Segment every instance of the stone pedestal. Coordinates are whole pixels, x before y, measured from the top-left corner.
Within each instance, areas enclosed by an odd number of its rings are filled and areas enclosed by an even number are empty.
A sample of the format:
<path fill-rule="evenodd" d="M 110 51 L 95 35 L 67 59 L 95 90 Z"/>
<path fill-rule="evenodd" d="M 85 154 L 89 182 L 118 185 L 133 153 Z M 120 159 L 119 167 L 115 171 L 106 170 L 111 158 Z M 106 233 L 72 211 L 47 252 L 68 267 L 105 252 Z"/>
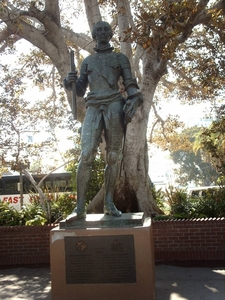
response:
<path fill-rule="evenodd" d="M 50 232 L 50 254 L 52 282 L 52 300 L 88 300 L 92 299 L 97 300 L 135 300 L 139 299 L 144 300 L 155 300 L 154 254 L 151 222 L 151 218 L 144 218 L 143 213 L 130 213 L 128 214 L 123 214 L 121 218 L 117 218 L 101 214 L 87 215 L 86 220 L 81 220 L 70 223 L 62 221 L 59 226 Z"/>

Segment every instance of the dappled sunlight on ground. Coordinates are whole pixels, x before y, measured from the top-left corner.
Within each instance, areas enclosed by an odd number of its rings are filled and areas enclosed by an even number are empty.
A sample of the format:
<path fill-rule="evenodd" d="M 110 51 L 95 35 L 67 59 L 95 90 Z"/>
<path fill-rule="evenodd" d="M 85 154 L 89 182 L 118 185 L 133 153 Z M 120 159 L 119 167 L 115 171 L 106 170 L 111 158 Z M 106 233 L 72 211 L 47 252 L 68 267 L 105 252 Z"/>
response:
<path fill-rule="evenodd" d="M 156 265 L 156 300 L 224 300 L 225 290 L 225 268 L 200 268 L 180 267 L 165 265 Z M 12 269 L 0 269 L 0 300 L 51 300 L 51 276 L 49 268 L 39 268 L 35 269 L 25 268 L 16 268 Z"/>
<path fill-rule="evenodd" d="M 156 300 L 202 300 L 224 300 L 225 290 L 225 279 L 223 275 L 225 275 L 225 268 L 196 268 L 186 267 L 184 268 L 164 265 L 160 265 L 156 267 Z"/>
<path fill-rule="evenodd" d="M 215 293 L 219 293 L 219 292 L 216 288 L 208 286 L 209 285 L 206 285 L 204 286 L 212 292 Z"/>
<path fill-rule="evenodd" d="M 172 293 L 170 296 L 169 300 L 178 300 L 176 299 L 183 300 L 188 300 L 188 298 L 184 298 L 180 295 L 176 293 Z"/>
<path fill-rule="evenodd" d="M 51 283 L 50 280 L 50 272 L 49 268 L 34 269 L 20 268 L 12 268 L 14 269 L 0 270 L 0 287 L 1 285 L 0 294 L 0 300 L 6 299 L 11 300 L 36 300 L 41 299 L 50 300 Z"/>
<path fill-rule="evenodd" d="M 220 269 L 222 270 L 219 269 L 219 270 L 214 269 L 213 272 L 214 272 L 221 275 L 225 276 L 225 270 Z"/>

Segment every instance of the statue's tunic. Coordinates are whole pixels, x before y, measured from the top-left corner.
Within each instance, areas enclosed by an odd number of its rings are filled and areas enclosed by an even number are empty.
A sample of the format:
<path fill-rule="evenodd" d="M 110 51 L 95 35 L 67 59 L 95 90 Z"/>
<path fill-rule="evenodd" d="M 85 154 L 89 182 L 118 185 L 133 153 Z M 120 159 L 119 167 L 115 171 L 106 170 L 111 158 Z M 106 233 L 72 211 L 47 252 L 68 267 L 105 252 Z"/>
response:
<path fill-rule="evenodd" d="M 114 52 L 110 51 L 104 51 L 98 52 L 93 55 L 86 57 L 81 65 L 80 76 L 76 84 L 77 88 L 77 94 L 82 96 L 87 87 L 87 84 L 89 84 L 90 91 L 87 93 L 86 102 L 87 107 L 91 106 L 96 108 L 95 111 L 95 119 L 96 121 L 95 128 L 98 127 L 98 124 L 102 116 L 103 116 L 105 123 L 106 128 L 108 129 L 110 121 L 112 114 L 110 107 L 112 102 L 119 101 L 124 105 L 125 101 L 121 94 L 119 90 L 118 81 L 121 75 L 123 77 L 123 70 L 126 69 L 130 70 L 130 64 L 128 58 L 123 54 Z"/>

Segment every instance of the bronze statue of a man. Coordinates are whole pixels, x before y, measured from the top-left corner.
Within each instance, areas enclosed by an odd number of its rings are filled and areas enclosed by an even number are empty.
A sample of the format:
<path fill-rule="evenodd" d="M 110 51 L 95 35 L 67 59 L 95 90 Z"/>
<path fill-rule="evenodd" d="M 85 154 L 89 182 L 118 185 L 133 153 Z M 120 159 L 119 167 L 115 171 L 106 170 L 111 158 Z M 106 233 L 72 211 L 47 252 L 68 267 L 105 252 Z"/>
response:
<path fill-rule="evenodd" d="M 95 49 L 96 53 L 85 58 L 82 62 L 79 79 L 76 72 L 70 72 L 64 80 L 64 85 L 67 90 L 72 90 L 72 82 L 76 82 L 76 92 L 78 96 L 84 96 L 87 88 L 89 85 L 89 91 L 86 97 L 86 113 L 82 127 L 81 140 L 81 155 L 77 172 L 77 205 L 72 214 L 68 216 L 67 221 L 84 218 L 86 214 L 85 203 L 85 197 L 91 173 L 92 164 L 99 144 L 101 140 L 101 135 L 103 130 L 106 142 L 106 162 L 105 175 L 104 213 L 117 217 L 121 216 L 121 212 L 116 207 L 113 201 L 114 190 L 118 176 L 125 122 L 128 123 L 134 115 L 137 107 L 141 105 L 143 101 L 142 95 L 138 90 L 138 86 L 135 79 L 132 77 L 130 64 L 128 58 L 124 54 L 114 52 L 109 42 L 113 34 L 110 25 L 106 22 L 100 21 L 94 25 L 92 36 L 96 43 Z M 127 95 L 127 100 L 122 96 L 119 90 L 118 81 L 121 75 Z"/>

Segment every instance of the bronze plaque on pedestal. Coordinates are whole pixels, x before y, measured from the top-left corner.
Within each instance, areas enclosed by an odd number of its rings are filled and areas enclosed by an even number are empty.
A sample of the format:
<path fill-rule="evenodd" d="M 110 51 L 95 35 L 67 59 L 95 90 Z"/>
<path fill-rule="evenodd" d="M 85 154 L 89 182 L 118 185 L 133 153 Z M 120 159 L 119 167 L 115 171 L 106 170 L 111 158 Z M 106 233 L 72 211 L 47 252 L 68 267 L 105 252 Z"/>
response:
<path fill-rule="evenodd" d="M 120 236 L 110 236 L 70 237 L 65 237 L 65 251 L 66 273 L 66 284 L 83 284 L 116 283 L 136 283 L 136 277 L 135 253 L 134 244 L 134 239 L 133 235 L 124 235 Z"/>

